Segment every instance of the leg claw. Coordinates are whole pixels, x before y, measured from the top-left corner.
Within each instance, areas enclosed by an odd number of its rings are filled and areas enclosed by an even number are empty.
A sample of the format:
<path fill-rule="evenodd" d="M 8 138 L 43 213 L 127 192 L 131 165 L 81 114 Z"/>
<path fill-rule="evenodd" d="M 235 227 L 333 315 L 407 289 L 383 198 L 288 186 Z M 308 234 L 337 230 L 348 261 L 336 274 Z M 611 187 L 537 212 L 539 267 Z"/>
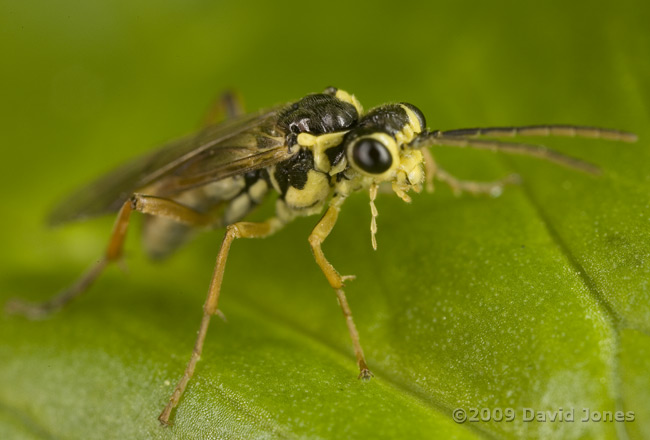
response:
<path fill-rule="evenodd" d="M 34 303 L 25 301 L 18 299 L 8 301 L 5 307 L 5 313 L 9 315 L 19 315 L 32 320 L 40 320 L 49 316 L 53 310 L 39 303 Z"/>
<path fill-rule="evenodd" d="M 374 375 L 369 369 L 365 368 L 361 369 L 358 379 L 360 379 L 364 381 L 367 381 L 371 379 Z"/>
<path fill-rule="evenodd" d="M 222 321 L 227 323 L 228 322 L 226 317 L 224 313 L 219 309 L 217 309 L 217 310 L 214 314 L 219 317 Z"/>

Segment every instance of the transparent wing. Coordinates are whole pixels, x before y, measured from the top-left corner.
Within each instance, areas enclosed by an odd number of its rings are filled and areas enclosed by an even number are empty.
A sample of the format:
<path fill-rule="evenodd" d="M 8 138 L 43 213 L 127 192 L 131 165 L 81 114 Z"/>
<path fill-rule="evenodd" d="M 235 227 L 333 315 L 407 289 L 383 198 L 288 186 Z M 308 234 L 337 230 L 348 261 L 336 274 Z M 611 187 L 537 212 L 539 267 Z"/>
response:
<path fill-rule="evenodd" d="M 285 144 L 283 133 L 276 132 L 276 123 L 279 111 L 285 106 L 278 107 L 238 117 L 204 129 L 196 135 L 183 138 L 168 144 L 159 149 L 127 163 L 96 181 L 82 188 L 56 206 L 47 221 L 53 225 L 118 211 L 122 205 L 133 193 L 147 188 L 159 195 L 168 195 L 248 171 L 265 167 L 289 158 L 291 154 Z"/>

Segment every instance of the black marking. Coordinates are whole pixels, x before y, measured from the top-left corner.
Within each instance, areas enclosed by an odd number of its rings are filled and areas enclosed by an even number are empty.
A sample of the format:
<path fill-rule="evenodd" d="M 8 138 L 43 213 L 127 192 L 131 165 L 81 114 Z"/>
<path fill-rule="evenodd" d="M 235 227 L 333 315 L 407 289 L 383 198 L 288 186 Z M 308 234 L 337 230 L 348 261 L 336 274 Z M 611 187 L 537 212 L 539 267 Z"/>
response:
<path fill-rule="evenodd" d="M 250 171 L 244 174 L 244 177 L 245 185 L 244 189 L 247 189 L 254 185 L 258 180 L 259 178 L 259 174 L 257 170 L 255 171 Z"/>
<path fill-rule="evenodd" d="M 350 179 L 345 173 L 345 169 L 344 171 L 337 174 L 336 175 L 336 182 L 339 182 L 344 179 L 346 180 L 350 180 Z"/>
<path fill-rule="evenodd" d="M 403 103 L 401 104 L 388 104 L 377 107 L 371 110 L 364 116 L 359 121 L 356 127 L 347 133 L 342 144 L 349 145 L 357 139 L 365 135 L 370 135 L 374 133 L 383 132 L 395 138 L 396 134 L 402 131 L 408 125 L 412 122 L 403 106 L 407 107 L 414 112 L 420 123 L 423 130 L 426 126 L 426 121 L 420 110 L 411 104 Z"/>
<path fill-rule="evenodd" d="M 288 190 L 290 186 L 300 190 L 304 188 L 308 178 L 308 172 L 314 169 L 314 162 L 313 153 L 307 149 L 301 149 L 296 155 L 289 159 L 276 165 L 274 175 L 280 189 L 281 195 L 284 196 Z"/>
<path fill-rule="evenodd" d="M 249 193 L 250 188 L 257 183 L 260 179 L 266 181 L 267 189 L 271 187 L 271 183 L 269 175 L 267 169 L 260 169 L 258 170 L 250 171 L 244 174 L 243 173 L 244 181 L 244 187 L 233 197 L 229 199 L 230 201 L 234 200 L 240 196 L 245 193 Z M 250 198 L 253 205 L 257 205 L 259 203 L 251 196 Z"/>
<path fill-rule="evenodd" d="M 295 143 L 295 136 L 304 132 L 316 135 L 333 132 L 346 130 L 353 126 L 358 120 L 359 116 L 355 107 L 351 104 L 340 100 L 330 94 L 311 94 L 293 104 L 280 113 L 278 120 L 278 126 L 286 132 L 289 144 Z"/>
<path fill-rule="evenodd" d="M 359 121 L 358 127 L 365 133 L 381 131 L 385 132 L 394 137 L 396 133 L 400 132 L 410 121 L 407 113 L 401 105 L 397 104 L 386 104 L 371 110 Z"/>
<path fill-rule="evenodd" d="M 324 152 L 327 157 L 331 167 L 334 167 L 341 162 L 341 161 L 345 156 L 345 151 L 344 144 L 342 141 L 338 146 L 332 147 L 324 151 Z"/>
<path fill-rule="evenodd" d="M 341 145 L 345 151 L 349 145 L 355 142 L 359 137 L 370 135 L 381 132 L 391 135 L 387 130 L 380 126 L 370 125 L 366 125 L 357 127 L 348 132 L 344 137 Z"/>

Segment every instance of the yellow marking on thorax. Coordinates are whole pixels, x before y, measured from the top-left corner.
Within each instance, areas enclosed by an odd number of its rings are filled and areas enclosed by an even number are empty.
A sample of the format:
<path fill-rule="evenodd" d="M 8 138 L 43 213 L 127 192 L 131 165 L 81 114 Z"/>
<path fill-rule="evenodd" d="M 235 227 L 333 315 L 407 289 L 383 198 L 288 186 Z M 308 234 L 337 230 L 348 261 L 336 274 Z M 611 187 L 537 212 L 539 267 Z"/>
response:
<path fill-rule="evenodd" d="M 328 133 L 320 135 L 314 135 L 307 133 L 300 133 L 297 138 L 297 143 L 303 147 L 308 148 L 312 151 L 314 158 L 314 165 L 317 170 L 334 175 L 344 170 L 347 165 L 347 161 L 344 157 L 336 166 L 332 167 L 328 157 L 324 152 L 328 149 L 340 145 L 347 131 L 341 132 Z"/>
<path fill-rule="evenodd" d="M 315 207 L 320 207 L 327 198 L 331 190 L 328 175 L 314 170 L 310 170 L 307 175 L 307 181 L 302 189 L 298 189 L 292 186 L 290 186 L 285 195 L 284 199 L 289 208 L 298 210 Z"/>
<path fill-rule="evenodd" d="M 338 89 L 335 95 L 336 98 L 342 101 L 353 105 L 356 109 L 359 116 L 363 115 L 363 109 L 361 104 L 355 96 L 343 90 Z"/>

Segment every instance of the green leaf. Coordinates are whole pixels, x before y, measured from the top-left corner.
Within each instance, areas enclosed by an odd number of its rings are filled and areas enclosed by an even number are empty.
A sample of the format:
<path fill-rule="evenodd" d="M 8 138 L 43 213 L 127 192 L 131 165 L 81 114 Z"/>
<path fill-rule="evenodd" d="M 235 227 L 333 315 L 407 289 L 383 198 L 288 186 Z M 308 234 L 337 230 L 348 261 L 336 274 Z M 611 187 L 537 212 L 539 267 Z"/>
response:
<path fill-rule="evenodd" d="M 414 195 L 411 206 L 388 194 L 378 196 L 378 252 L 370 248 L 370 212 L 366 193 L 349 198 L 323 251 L 343 274 L 355 274 L 346 291 L 374 379 L 360 382 L 346 327 L 334 295 L 312 258 L 306 238 L 318 218 L 301 218 L 270 239 L 235 241 L 228 262 L 220 306 L 228 321 L 213 320 L 197 370 L 167 429 L 156 420 L 189 359 L 222 232 L 204 233 L 167 262 L 149 263 L 139 249 L 137 223 L 127 244 L 127 275 L 112 266 L 84 297 L 49 319 L 37 322 L 0 315 L 0 439 L 218 438 L 633 438 L 650 438 L 650 193 L 648 109 L 648 5 L 629 1 L 599 7 L 563 2 L 470 5 L 461 3 L 377 2 L 371 7 L 334 0 L 323 9 L 303 3 L 95 2 L 65 1 L 49 9 L 27 3 L 0 6 L 0 49 L 7 67 L 0 72 L 3 159 L 0 171 L 4 227 L 0 229 L 0 304 L 13 297 L 42 301 L 70 282 L 101 254 L 113 219 L 104 219 L 55 230 L 44 229 L 41 220 L 58 197 L 141 151 L 193 129 L 222 86 L 237 86 L 251 109 L 286 101 L 333 84 L 353 92 L 368 107 L 387 101 L 411 101 L 425 111 L 431 128 L 564 122 L 636 130 L 641 142 L 631 145 L 589 140 L 544 139 L 544 144 L 601 166 L 604 175 L 595 178 L 529 158 L 441 148 L 432 152 L 444 168 L 461 178 L 490 181 L 516 171 L 524 180 L 497 198 L 455 196 L 441 183 L 433 194 Z M 628 421 L 582 421 L 585 408 L 597 416 L 623 412 Z M 562 413 L 564 421 L 524 421 L 531 411 Z M 451 412 L 458 407 L 480 421 L 455 423 Z M 510 408 L 515 412 L 514 421 L 487 420 Z M 269 203 L 254 218 L 273 211 Z"/>

